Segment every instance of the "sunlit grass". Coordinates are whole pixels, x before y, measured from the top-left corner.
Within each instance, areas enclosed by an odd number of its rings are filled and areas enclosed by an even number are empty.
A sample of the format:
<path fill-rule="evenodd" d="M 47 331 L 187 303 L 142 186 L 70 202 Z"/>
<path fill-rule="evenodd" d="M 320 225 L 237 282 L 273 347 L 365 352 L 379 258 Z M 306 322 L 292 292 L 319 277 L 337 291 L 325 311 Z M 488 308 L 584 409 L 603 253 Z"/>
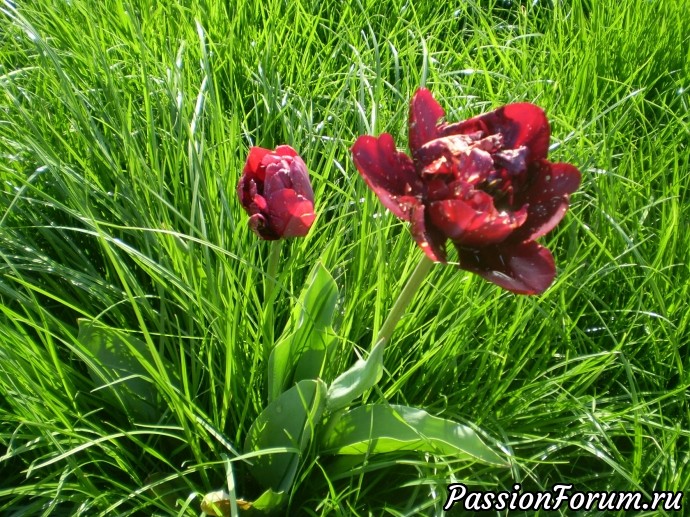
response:
<path fill-rule="evenodd" d="M 449 459 L 409 455 L 372 457 L 363 465 L 321 456 L 299 472 L 288 515 L 440 515 L 447 483 L 460 480 L 476 488 L 509 490 L 515 481 L 534 491 L 564 480 L 582 490 L 687 490 L 690 485 L 689 325 L 690 257 L 690 50 L 684 0 L 600 2 L 458 2 L 454 4 L 399 1 L 208 3 L 192 8 L 173 2 L 48 0 L 1 3 L 0 58 L 0 459 L 0 509 L 9 515 L 124 514 L 198 515 L 201 495 L 227 486 L 225 455 L 232 459 L 266 400 L 261 344 L 263 273 L 268 247 L 250 232 L 234 191 L 249 146 L 293 145 L 309 165 L 319 217 L 307 238 L 285 243 L 275 313 L 279 333 L 312 265 L 321 260 L 335 278 L 341 291 L 336 327 L 343 340 L 333 369 L 340 372 L 368 348 L 421 254 L 404 225 L 384 209 L 356 173 L 348 152 L 358 134 L 389 132 L 405 147 L 408 99 L 421 83 L 432 90 L 454 122 L 516 100 L 542 105 L 552 122 L 552 160 L 575 163 L 584 175 L 565 221 L 545 241 L 555 255 L 559 276 L 549 291 L 538 298 L 516 297 L 453 267 L 435 267 L 394 334 L 386 353 L 384 379 L 367 398 L 411 405 L 482 429 L 506 445 L 514 460 L 511 469 L 472 466 Z M 77 340 L 77 318 L 95 319 L 142 339 L 157 359 L 146 367 L 162 403 L 159 421 L 144 426 L 108 405 L 88 374 L 89 353 Z M 257 489 L 238 459 L 232 463 L 239 497 L 254 498 Z"/>

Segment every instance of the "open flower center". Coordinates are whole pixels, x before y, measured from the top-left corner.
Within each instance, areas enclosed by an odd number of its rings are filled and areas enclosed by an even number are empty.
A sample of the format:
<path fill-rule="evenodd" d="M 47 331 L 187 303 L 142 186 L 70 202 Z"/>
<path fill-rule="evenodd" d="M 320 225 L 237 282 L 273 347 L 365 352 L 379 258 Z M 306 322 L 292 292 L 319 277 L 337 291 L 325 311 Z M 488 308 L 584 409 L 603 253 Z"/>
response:
<path fill-rule="evenodd" d="M 514 209 L 515 191 L 524 181 L 527 168 L 528 149 L 524 145 L 514 149 L 504 149 L 503 135 L 499 134 L 484 136 L 482 132 L 469 134 L 449 135 L 432 140 L 423 145 L 416 153 L 416 163 L 426 184 L 428 197 L 432 200 L 453 199 L 469 200 L 478 190 L 484 192 L 492 196 L 496 209 L 509 211 Z"/>

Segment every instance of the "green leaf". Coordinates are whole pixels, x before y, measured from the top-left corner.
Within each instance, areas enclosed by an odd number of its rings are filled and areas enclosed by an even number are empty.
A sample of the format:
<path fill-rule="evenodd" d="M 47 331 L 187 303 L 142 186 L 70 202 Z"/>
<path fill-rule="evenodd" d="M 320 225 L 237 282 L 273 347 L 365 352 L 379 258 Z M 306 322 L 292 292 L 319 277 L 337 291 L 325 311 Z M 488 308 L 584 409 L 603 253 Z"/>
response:
<path fill-rule="evenodd" d="M 321 331 L 313 331 L 309 338 L 300 346 L 296 347 L 302 351 L 297 359 L 293 376 L 293 383 L 308 379 L 314 379 L 319 378 L 323 375 L 323 371 L 328 354 L 332 351 L 337 343 L 338 339 L 333 330 L 329 327 Z"/>
<path fill-rule="evenodd" d="M 309 277 L 301 294 L 299 302 L 293 309 L 292 318 L 297 320 L 298 326 L 308 323 L 312 324 L 316 330 L 323 330 L 331 325 L 334 311 L 338 295 L 338 290 L 337 285 L 331 275 L 319 261 L 314 267 L 310 273 Z"/>
<path fill-rule="evenodd" d="M 105 394 L 105 398 L 114 405 L 122 407 L 125 413 L 135 418 L 153 422 L 160 414 L 156 391 L 152 385 L 149 375 L 141 360 L 154 363 L 147 346 L 138 339 L 96 322 L 80 319 L 79 324 L 78 340 L 92 355 L 96 361 L 87 361 L 90 376 L 96 384 Z"/>
<path fill-rule="evenodd" d="M 269 401 L 275 400 L 290 384 L 305 379 L 315 379 L 321 375 L 328 351 L 338 341 L 331 327 L 335 307 L 338 295 L 337 285 L 326 269 L 319 263 L 314 267 L 295 307 L 289 324 L 270 355 L 268 366 L 268 393 Z"/>
<path fill-rule="evenodd" d="M 485 463 L 505 466 L 506 462 L 491 448 L 484 443 L 475 431 L 464 425 L 448 420 L 433 416 L 422 410 L 405 406 L 393 405 L 371 404 L 356 408 L 344 413 L 331 424 L 325 434 L 322 452 L 333 454 L 370 454 L 409 450 L 440 455 L 450 455 L 464 457 Z"/>
<path fill-rule="evenodd" d="M 381 377 L 383 369 L 383 354 L 385 347 L 385 340 L 381 340 L 376 345 L 366 360 L 358 360 L 352 367 L 336 378 L 329 388 L 327 398 L 327 409 L 331 412 L 349 405 L 354 400 L 376 384 Z"/>
<path fill-rule="evenodd" d="M 250 503 L 250 507 L 261 512 L 269 512 L 282 506 L 287 502 L 288 496 L 287 492 L 276 492 L 270 489 L 268 489 L 257 498 L 254 502 Z"/>
<path fill-rule="evenodd" d="M 300 458 L 312 440 L 318 423 L 325 407 L 326 385 L 320 380 L 303 380 L 282 394 L 265 409 L 251 426 L 245 444 L 245 453 L 266 449 L 285 448 L 285 452 L 265 454 L 252 459 L 252 465 L 249 469 L 256 479 L 264 486 L 279 492 L 289 491 L 298 468 Z"/>

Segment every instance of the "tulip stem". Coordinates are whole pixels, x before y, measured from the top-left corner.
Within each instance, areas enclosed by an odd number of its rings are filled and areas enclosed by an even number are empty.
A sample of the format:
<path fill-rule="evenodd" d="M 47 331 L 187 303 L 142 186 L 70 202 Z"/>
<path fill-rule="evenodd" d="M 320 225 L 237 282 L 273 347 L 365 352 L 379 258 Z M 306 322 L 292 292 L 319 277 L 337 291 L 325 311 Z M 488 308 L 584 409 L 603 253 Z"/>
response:
<path fill-rule="evenodd" d="M 264 284 L 264 302 L 265 306 L 264 319 L 265 358 L 267 361 L 274 345 L 274 314 L 273 307 L 277 281 L 278 269 L 281 252 L 282 240 L 275 240 L 270 242 L 270 245 L 267 268 L 267 272 Z"/>
<path fill-rule="evenodd" d="M 379 332 L 375 344 L 382 340 L 389 341 L 397 324 L 401 318 L 404 312 L 418 290 L 427 274 L 430 270 L 434 263 L 424 254 L 395 302 L 388 316 Z"/>

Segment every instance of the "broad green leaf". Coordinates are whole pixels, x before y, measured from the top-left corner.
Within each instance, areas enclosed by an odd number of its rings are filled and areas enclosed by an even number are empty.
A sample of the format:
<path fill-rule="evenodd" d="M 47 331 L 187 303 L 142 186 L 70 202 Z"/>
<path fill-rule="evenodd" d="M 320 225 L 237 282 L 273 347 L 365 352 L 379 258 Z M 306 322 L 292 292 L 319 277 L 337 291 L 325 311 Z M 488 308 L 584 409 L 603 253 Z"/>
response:
<path fill-rule="evenodd" d="M 83 319 L 78 320 L 79 327 L 78 340 L 92 355 L 96 362 L 87 362 L 91 378 L 105 393 L 105 398 L 115 405 L 121 406 L 124 412 L 136 418 L 152 421 L 159 415 L 156 392 L 151 383 L 148 372 L 137 356 L 153 363 L 148 347 L 138 339 L 101 324 Z"/>
<path fill-rule="evenodd" d="M 262 512 L 269 512 L 282 506 L 287 502 L 288 496 L 287 492 L 276 492 L 270 489 L 268 489 L 258 498 L 251 503 L 247 503 L 247 507 L 242 509 L 253 509 Z"/>
<path fill-rule="evenodd" d="M 316 426 L 320 420 L 325 406 L 326 387 L 322 380 L 303 380 L 271 402 L 251 426 L 245 444 L 245 453 L 266 449 L 286 447 L 286 452 L 261 455 L 252 460 L 252 466 L 248 469 L 263 486 L 278 492 L 289 491 L 298 468 L 301 456 L 313 438 Z"/>
<path fill-rule="evenodd" d="M 314 267 L 311 272 L 300 296 L 298 304 L 293 309 L 292 318 L 300 326 L 306 323 L 310 323 L 316 330 L 323 330 L 331 325 L 334 311 L 338 295 L 338 290 L 337 285 L 331 275 L 319 261 Z"/>
<path fill-rule="evenodd" d="M 344 413 L 330 425 L 325 435 L 322 452 L 333 454 L 372 454 L 407 450 L 459 457 L 464 457 L 489 464 L 506 465 L 506 461 L 482 441 L 476 432 L 467 426 L 448 420 L 433 416 L 422 410 L 405 406 L 372 404 L 358 407 Z"/>
<path fill-rule="evenodd" d="M 322 376 L 325 363 L 329 354 L 334 348 L 337 343 L 338 339 L 333 330 L 329 327 L 322 331 L 314 330 L 309 338 L 298 348 L 301 352 L 297 360 L 292 382 L 298 382 L 302 380 L 319 378 Z"/>
<path fill-rule="evenodd" d="M 374 386 L 381 377 L 383 369 L 383 354 L 385 346 L 385 341 L 381 340 L 376 345 L 369 356 L 366 360 L 358 360 L 353 366 L 338 377 L 334 381 L 329 387 L 327 399 L 327 410 L 334 411 L 348 405 L 367 390 Z"/>
<path fill-rule="evenodd" d="M 274 347 L 270 354 L 267 368 L 268 380 L 268 398 L 269 402 L 274 401 L 283 391 L 284 387 L 287 383 L 287 377 L 291 369 L 290 365 L 293 343 L 296 340 L 294 332 L 287 335 L 283 334 L 280 339 Z"/>
<path fill-rule="evenodd" d="M 337 339 L 331 327 L 338 291 L 336 283 L 326 269 L 319 263 L 313 269 L 293 311 L 291 320 L 269 357 L 268 372 L 268 393 L 269 401 L 275 400 L 290 384 L 305 379 L 314 379 L 320 376 L 329 350 Z"/>

